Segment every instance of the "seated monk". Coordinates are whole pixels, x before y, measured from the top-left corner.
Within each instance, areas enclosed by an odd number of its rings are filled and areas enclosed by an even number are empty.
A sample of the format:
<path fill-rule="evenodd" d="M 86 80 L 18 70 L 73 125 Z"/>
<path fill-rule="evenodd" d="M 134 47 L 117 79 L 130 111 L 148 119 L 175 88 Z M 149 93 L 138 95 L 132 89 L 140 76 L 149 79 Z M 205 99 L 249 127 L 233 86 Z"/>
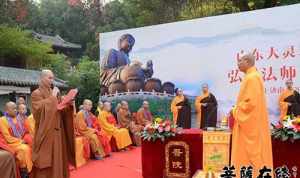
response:
<path fill-rule="evenodd" d="M 20 172 L 27 172 L 27 173 L 31 172 L 33 163 L 32 164 L 31 153 L 31 148 L 28 143 L 28 140 L 25 140 L 24 137 L 26 133 L 26 130 L 22 121 L 18 116 L 17 118 L 17 113 L 16 104 L 13 102 L 8 102 L 5 106 L 5 116 L 1 117 L 0 120 L 0 130 L 3 136 L 9 147 L 10 148 L 16 153 L 16 157 L 19 167 L 23 170 Z"/>
<path fill-rule="evenodd" d="M 152 122 L 153 118 L 153 117 L 149 109 L 149 105 L 148 101 L 144 101 L 142 106 L 138 111 L 136 117 L 136 124 L 143 126 L 143 127 L 148 124 Z"/>
<path fill-rule="evenodd" d="M 32 115 L 30 119 L 29 119 L 26 114 L 27 114 L 27 108 L 25 104 L 20 104 L 16 107 L 18 108 L 18 112 L 17 117 L 23 124 L 26 131 L 26 133 L 24 137 L 24 141 L 25 139 L 31 147 L 32 145 L 32 140 L 34 131 L 34 127 L 33 125 L 35 124 L 33 118 L 32 119 Z"/>
<path fill-rule="evenodd" d="M 108 121 L 108 120 L 112 120 L 111 117 L 113 118 L 114 117 L 111 112 L 111 105 L 109 102 L 105 102 L 104 105 L 103 110 L 98 117 L 98 121 L 104 131 L 109 137 L 111 140 L 111 137 L 114 137 L 116 141 L 116 144 L 119 150 L 122 150 L 126 148 L 132 144 L 132 143 L 128 130 L 124 128 L 118 128 L 116 125 L 109 122 Z"/>
<path fill-rule="evenodd" d="M 122 101 L 121 103 L 121 107 L 118 112 L 117 115 L 120 127 L 122 128 L 126 128 L 129 130 L 133 137 L 133 142 L 134 140 L 135 145 L 140 146 L 141 144 L 141 137 L 137 134 L 144 128 L 142 127 L 144 126 L 138 125 L 133 121 L 131 113 L 130 113 L 128 104 L 126 101 Z"/>
<path fill-rule="evenodd" d="M 29 132 L 29 134 L 33 137 L 34 137 L 35 131 L 35 121 L 32 114 L 31 114 L 27 117 L 27 121 L 25 122 L 25 126 Z"/>
<path fill-rule="evenodd" d="M 103 108 L 103 102 L 99 101 L 98 104 L 97 109 L 95 113 L 96 116 L 98 117 Z"/>
<path fill-rule="evenodd" d="M 76 116 L 75 123 L 75 125 L 79 134 L 89 139 L 92 151 L 94 155 L 97 160 L 101 159 L 104 157 L 109 155 L 111 151 L 109 140 L 105 134 L 98 125 L 96 117 L 91 113 L 92 104 L 92 100 L 85 99 L 83 103 L 83 110 L 79 111 Z"/>
<path fill-rule="evenodd" d="M 17 173 L 17 167 L 15 161 L 14 155 L 15 153 L 7 144 L 3 136 L 0 131 L 0 166 L 1 178 L 16 178 L 20 176 Z"/>

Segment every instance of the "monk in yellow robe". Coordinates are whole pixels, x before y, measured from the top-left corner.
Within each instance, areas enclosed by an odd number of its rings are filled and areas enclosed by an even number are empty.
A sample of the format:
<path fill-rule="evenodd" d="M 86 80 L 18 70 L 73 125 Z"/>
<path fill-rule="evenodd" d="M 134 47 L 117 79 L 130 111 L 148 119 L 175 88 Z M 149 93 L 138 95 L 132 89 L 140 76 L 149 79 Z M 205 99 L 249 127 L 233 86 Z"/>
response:
<path fill-rule="evenodd" d="M 72 101 L 66 104 L 64 108 L 58 109 L 59 96 L 60 90 L 56 87 L 51 87 L 54 83 L 54 75 L 52 71 L 48 70 L 43 70 L 41 73 L 39 85 L 38 89 L 34 90 L 31 96 L 31 103 L 32 113 L 35 120 L 35 133 L 33 141 L 32 158 L 34 165 L 31 174 L 31 178 L 69 178 L 69 164 L 75 166 L 75 140 L 73 119 L 74 115 L 73 108 L 74 102 Z"/>
<path fill-rule="evenodd" d="M 257 177 L 259 174 L 259 170 L 265 166 L 272 170 L 273 168 L 272 149 L 270 127 L 267 110 L 264 84 L 261 76 L 255 67 L 255 56 L 248 54 L 238 60 L 238 69 L 246 74 L 242 82 L 236 104 L 231 113 L 235 120 L 232 133 L 232 152 L 231 163 L 235 168 L 237 176 L 239 178 L 240 168 L 243 166 L 253 166 L 253 177 Z M 268 174 L 272 175 L 272 171 Z"/>
<path fill-rule="evenodd" d="M 120 128 L 118 127 L 114 124 L 109 122 L 109 120 L 113 120 L 114 118 L 113 114 L 111 112 L 111 105 L 109 102 L 105 102 L 104 105 L 103 110 L 98 117 L 98 121 L 104 131 L 109 137 L 111 140 L 111 137 L 114 137 L 116 141 L 117 146 L 119 150 L 122 150 L 126 148 L 132 144 L 132 142 L 128 130 L 124 128 Z"/>
<path fill-rule="evenodd" d="M 300 95 L 293 87 L 293 82 L 292 80 L 288 80 L 287 79 L 286 84 L 287 89 L 282 92 L 279 98 L 280 117 L 281 122 L 283 120 L 285 116 L 290 115 L 296 116 L 294 117 L 300 116 Z"/>
<path fill-rule="evenodd" d="M 33 164 L 32 162 L 31 155 L 31 149 L 28 143 L 23 139 L 26 131 L 23 123 L 21 119 L 17 117 L 17 107 L 15 103 L 13 102 L 7 102 L 5 106 L 5 116 L 1 117 L 0 120 L 0 130 L 4 138 L 8 145 L 16 154 L 16 158 L 19 164 L 19 167 L 23 169 L 28 173 L 31 172 Z"/>
<path fill-rule="evenodd" d="M 143 128 L 143 126 L 139 125 L 137 125 L 134 121 L 131 113 L 129 110 L 129 106 L 127 102 L 126 101 L 122 101 L 121 104 L 121 106 L 117 113 L 117 117 L 119 122 L 119 124 L 121 128 L 125 128 L 129 130 L 129 131 L 132 135 L 133 141 L 135 145 L 140 146 L 141 144 L 141 138 L 138 134 Z"/>
<path fill-rule="evenodd" d="M 93 153 L 96 160 L 101 160 L 104 156 L 105 158 L 106 154 L 100 140 L 97 135 L 98 131 L 97 129 L 93 128 L 94 126 L 94 122 L 91 111 L 92 107 L 92 101 L 87 99 L 85 99 L 83 103 L 83 110 L 79 111 L 76 116 L 75 123 L 75 125 L 79 134 L 87 138 L 88 138 L 89 141 L 91 146 L 91 149 Z"/>
<path fill-rule="evenodd" d="M 171 111 L 173 114 L 173 121 L 175 124 L 179 124 L 177 123 L 178 117 L 178 113 L 182 106 L 178 106 L 176 105 L 184 101 L 185 98 L 183 93 L 182 89 L 176 89 L 176 95 L 173 99 L 171 103 Z"/>
<path fill-rule="evenodd" d="M 144 101 L 142 106 L 138 111 L 136 115 L 136 121 L 135 121 L 137 125 L 143 126 L 143 127 L 152 122 L 153 118 L 153 117 L 150 110 L 149 109 L 149 105 L 148 101 Z"/>
<path fill-rule="evenodd" d="M 196 97 L 195 101 L 195 105 L 197 124 L 197 128 L 201 128 L 201 129 L 209 127 L 216 127 L 217 119 L 217 101 L 214 95 L 210 92 L 209 93 L 208 84 L 203 84 L 202 87 L 202 95 Z"/>
<path fill-rule="evenodd" d="M 27 118 L 27 122 L 25 122 L 25 124 L 31 136 L 34 137 L 35 131 L 35 121 L 32 114 L 30 114 Z"/>
<path fill-rule="evenodd" d="M 32 127 L 32 125 L 35 123 L 31 123 L 34 121 L 30 118 L 29 120 L 28 118 L 26 114 L 27 114 L 27 108 L 25 104 L 20 104 L 17 106 L 18 110 L 17 118 L 18 118 L 23 122 L 25 130 L 24 140 L 26 140 L 30 146 L 32 146 L 32 142 L 34 131 Z"/>
<path fill-rule="evenodd" d="M 99 101 L 98 104 L 97 109 L 95 113 L 96 116 L 99 116 L 100 113 L 103 109 L 103 102 Z"/>

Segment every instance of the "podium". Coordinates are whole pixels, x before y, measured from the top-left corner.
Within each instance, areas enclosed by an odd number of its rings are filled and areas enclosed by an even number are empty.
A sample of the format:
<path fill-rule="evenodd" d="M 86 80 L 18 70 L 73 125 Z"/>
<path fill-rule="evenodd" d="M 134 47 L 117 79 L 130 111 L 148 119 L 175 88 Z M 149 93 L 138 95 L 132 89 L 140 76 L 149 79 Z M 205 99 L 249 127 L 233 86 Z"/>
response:
<path fill-rule="evenodd" d="M 230 146 L 231 134 L 230 132 L 222 131 L 204 131 L 203 134 L 203 167 L 204 171 L 206 171 L 210 170 L 213 172 L 221 172 L 225 166 L 228 166 L 230 162 Z"/>
<path fill-rule="evenodd" d="M 231 133 L 226 131 L 204 131 L 203 134 L 203 170 L 199 170 L 194 174 L 193 178 L 205 178 L 210 177 L 215 178 L 220 177 L 220 173 L 222 172 L 222 169 L 230 164 L 230 149 Z"/>

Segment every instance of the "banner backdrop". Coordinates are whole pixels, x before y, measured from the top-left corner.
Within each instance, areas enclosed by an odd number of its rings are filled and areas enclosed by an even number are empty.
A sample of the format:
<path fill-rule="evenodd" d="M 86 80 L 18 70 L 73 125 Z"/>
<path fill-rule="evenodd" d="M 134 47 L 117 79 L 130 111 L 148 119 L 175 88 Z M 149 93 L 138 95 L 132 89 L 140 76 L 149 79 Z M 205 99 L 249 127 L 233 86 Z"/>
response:
<path fill-rule="evenodd" d="M 100 61 L 110 48 L 118 49 L 118 38 L 123 34 L 128 33 L 134 36 L 135 40 L 135 44 L 132 51 L 129 55 L 130 60 L 138 60 L 144 63 L 148 60 L 153 60 L 154 77 L 166 81 L 172 81 L 176 86 L 184 89 L 185 93 L 191 96 L 197 96 L 201 91 L 201 84 L 208 83 L 211 91 L 216 97 L 219 103 L 219 118 L 227 113 L 234 104 L 236 100 L 239 89 L 241 79 L 244 75 L 237 70 L 237 59 L 244 54 L 250 52 L 254 54 L 256 58 L 256 66 L 261 73 L 265 82 L 265 90 L 267 97 L 270 118 L 272 122 L 278 120 L 279 111 L 278 108 L 278 96 L 285 86 L 284 82 L 288 79 L 293 79 L 295 88 L 299 91 L 300 83 L 299 73 L 300 67 L 300 20 L 298 20 L 300 15 L 300 4 L 294 5 L 227 15 L 203 18 L 173 23 L 145 27 L 105 33 L 100 34 Z"/>

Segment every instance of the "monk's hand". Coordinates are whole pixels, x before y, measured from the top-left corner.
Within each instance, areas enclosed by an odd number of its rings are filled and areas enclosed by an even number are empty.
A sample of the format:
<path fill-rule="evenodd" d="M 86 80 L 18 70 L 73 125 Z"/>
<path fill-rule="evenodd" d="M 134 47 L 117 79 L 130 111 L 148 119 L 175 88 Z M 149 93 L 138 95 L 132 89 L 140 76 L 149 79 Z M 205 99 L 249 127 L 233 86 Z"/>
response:
<path fill-rule="evenodd" d="M 206 107 L 208 104 L 206 103 L 202 103 L 202 106 Z"/>
<path fill-rule="evenodd" d="M 54 87 L 52 91 L 52 95 L 55 97 L 57 97 L 59 92 L 61 91 L 56 87 Z"/>
<path fill-rule="evenodd" d="M 177 109 L 181 109 L 183 107 L 181 106 L 177 106 Z"/>
<path fill-rule="evenodd" d="M 293 105 L 291 103 L 287 103 L 288 107 L 289 106 Z"/>

